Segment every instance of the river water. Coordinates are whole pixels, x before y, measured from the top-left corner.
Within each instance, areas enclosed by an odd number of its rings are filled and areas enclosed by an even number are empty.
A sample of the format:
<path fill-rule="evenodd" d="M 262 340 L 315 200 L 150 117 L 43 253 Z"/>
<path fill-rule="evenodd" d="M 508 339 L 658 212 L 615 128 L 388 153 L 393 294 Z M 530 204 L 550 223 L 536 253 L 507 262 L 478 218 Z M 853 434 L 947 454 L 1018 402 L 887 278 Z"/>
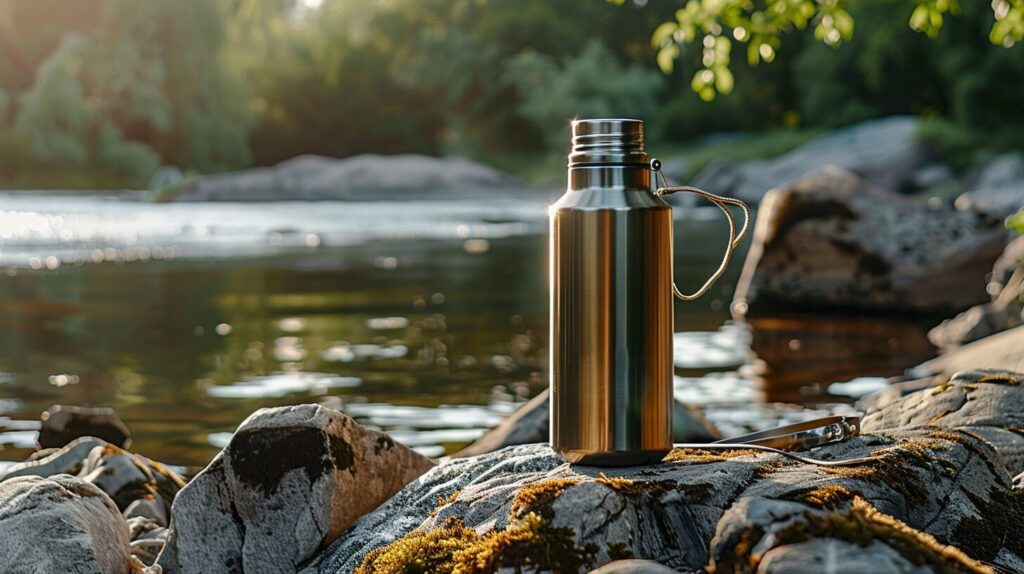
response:
<path fill-rule="evenodd" d="M 134 433 L 133 451 L 192 470 L 205 465 L 228 440 L 233 429 L 256 408 L 316 401 L 346 412 L 432 457 L 452 452 L 484 432 L 545 386 L 547 323 L 545 204 L 530 200 L 387 203 L 150 204 L 96 196 L 0 195 L 0 461 L 22 460 L 34 446 L 39 413 L 52 404 L 87 404 L 114 407 Z M 730 323 L 728 305 L 740 267 L 739 258 L 728 275 L 703 300 L 676 304 L 677 397 L 704 406 L 725 432 L 749 429 L 751 405 L 766 399 L 810 404 L 841 403 L 883 384 L 876 376 L 896 374 L 929 354 L 919 325 L 786 316 L 745 326 Z M 677 213 L 676 277 L 690 290 L 717 265 L 726 229 L 714 208 L 693 208 Z M 731 422 L 742 409 L 743 424 Z"/>

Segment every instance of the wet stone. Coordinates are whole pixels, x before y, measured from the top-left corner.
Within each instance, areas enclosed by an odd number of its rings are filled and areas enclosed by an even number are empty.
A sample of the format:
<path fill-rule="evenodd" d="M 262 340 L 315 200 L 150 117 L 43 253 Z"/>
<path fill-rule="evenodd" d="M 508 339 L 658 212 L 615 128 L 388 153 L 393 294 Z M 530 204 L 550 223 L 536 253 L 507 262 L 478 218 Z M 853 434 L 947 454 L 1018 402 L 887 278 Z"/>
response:
<path fill-rule="evenodd" d="M 128 447 L 131 441 L 131 432 L 113 409 L 107 408 L 55 405 L 42 413 L 41 418 L 42 423 L 37 443 L 41 449 L 62 447 L 77 438 L 89 436 L 95 437 L 120 447 Z"/>

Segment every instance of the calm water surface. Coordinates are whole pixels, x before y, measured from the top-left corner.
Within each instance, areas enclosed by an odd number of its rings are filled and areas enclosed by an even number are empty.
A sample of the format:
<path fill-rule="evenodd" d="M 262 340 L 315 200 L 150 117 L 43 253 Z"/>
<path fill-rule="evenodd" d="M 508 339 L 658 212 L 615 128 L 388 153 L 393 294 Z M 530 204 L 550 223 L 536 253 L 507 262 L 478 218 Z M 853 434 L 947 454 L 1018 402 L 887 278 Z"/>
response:
<path fill-rule="evenodd" d="M 547 320 L 545 206 L 533 202 L 194 204 L 155 205 L 89 197 L 0 196 L 0 460 L 21 460 L 33 449 L 39 413 L 53 403 L 113 406 L 134 432 L 133 450 L 167 463 L 194 468 L 204 465 L 226 444 L 232 430 L 256 408 L 316 401 L 344 411 L 432 457 L 451 452 L 475 438 L 545 386 Z M 782 319 L 751 328 L 728 324 L 728 305 L 739 264 L 699 303 L 676 303 L 678 397 L 704 405 L 726 431 L 738 404 L 748 405 L 765 398 L 805 403 L 836 402 L 879 384 L 864 378 L 851 388 L 827 384 L 862 376 L 895 374 L 929 353 L 918 326 L 901 326 L 906 332 L 876 323 Z M 716 265 L 725 230 L 712 209 L 691 209 L 677 220 L 677 265 L 683 285 L 690 289 Z"/>

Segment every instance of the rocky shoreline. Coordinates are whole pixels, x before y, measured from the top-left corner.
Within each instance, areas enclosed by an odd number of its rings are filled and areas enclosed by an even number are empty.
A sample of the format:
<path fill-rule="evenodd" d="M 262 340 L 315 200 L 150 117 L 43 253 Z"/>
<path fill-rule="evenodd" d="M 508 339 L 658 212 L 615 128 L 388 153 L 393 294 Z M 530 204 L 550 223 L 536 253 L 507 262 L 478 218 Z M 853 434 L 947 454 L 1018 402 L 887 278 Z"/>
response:
<path fill-rule="evenodd" d="M 659 465 L 606 470 L 567 464 L 545 444 L 531 443 L 436 463 L 320 404 L 262 409 L 243 422 L 222 454 L 188 483 L 164 466 L 95 437 L 81 437 L 60 448 L 43 451 L 0 476 L 0 570 L 7 572 L 202 573 L 259 572 L 591 572 L 659 572 L 652 564 L 680 572 L 821 572 L 841 563 L 843 572 L 870 568 L 885 572 L 1019 572 L 1024 562 L 1024 375 L 1010 371 L 978 370 L 930 379 L 931 386 L 907 394 L 887 393 L 866 402 L 860 438 L 816 448 L 810 454 L 825 461 L 866 456 L 872 460 L 853 466 L 822 467 L 791 461 L 776 454 L 745 450 L 676 449 Z"/>

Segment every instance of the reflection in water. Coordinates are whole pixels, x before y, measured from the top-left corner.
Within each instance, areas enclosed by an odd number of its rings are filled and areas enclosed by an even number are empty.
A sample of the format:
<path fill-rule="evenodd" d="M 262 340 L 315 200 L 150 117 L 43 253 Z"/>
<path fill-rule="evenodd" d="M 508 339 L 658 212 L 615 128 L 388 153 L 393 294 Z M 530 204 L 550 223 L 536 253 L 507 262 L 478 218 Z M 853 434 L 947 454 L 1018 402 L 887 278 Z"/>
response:
<path fill-rule="evenodd" d="M 889 376 L 901 374 L 904 370 L 934 355 L 935 349 L 927 340 L 925 327 L 917 323 L 883 317 L 851 317 L 788 314 L 769 317 L 746 317 L 752 334 L 751 347 L 756 357 L 754 375 L 760 380 L 767 401 L 804 402 L 828 392 L 830 383 L 865 376 Z M 850 392 L 835 392 L 831 394 L 849 396 Z"/>
<path fill-rule="evenodd" d="M 280 373 L 243 380 L 227 386 L 214 385 L 207 388 L 206 392 L 209 396 L 219 398 L 278 398 L 295 393 L 303 393 L 315 396 L 326 394 L 329 389 L 357 387 L 362 383 L 361 379 L 354 377 L 345 377 L 320 373 L 297 372 L 295 373 Z"/>
<path fill-rule="evenodd" d="M 535 206 L 411 206 L 320 204 L 159 206 L 95 200 L 22 197 L 6 202 L 0 216 L 12 220 L 7 235 L 0 234 L 0 262 L 9 266 L 0 278 L 0 460 L 23 460 L 34 445 L 39 413 L 54 403 L 113 406 L 134 433 L 133 450 L 160 461 L 195 468 L 205 465 L 228 440 L 239 423 L 257 408 L 316 401 L 345 412 L 430 456 L 453 452 L 495 424 L 546 385 L 547 345 L 546 238 L 541 234 L 543 209 Z M 709 417 L 729 435 L 749 430 L 753 412 L 759 427 L 815 414 L 797 410 L 749 407 L 764 398 L 818 402 L 826 388 L 800 392 L 802 386 L 901 371 L 923 353 L 921 332 L 885 325 L 848 328 L 832 319 L 796 318 L 728 325 L 727 311 L 737 268 L 698 302 L 676 304 L 677 398 L 706 407 Z M 689 291 L 717 265 L 724 226 L 711 209 L 689 209 L 677 223 L 676 278 Z M 761 386 L 744 370 L 728 373 L 750 360 L 750 340 L 763 365 Z M 470 211 L 479 219 L 481 210 L 493 221 L 521 218 L 519 223 L 467 223 Z"/>

